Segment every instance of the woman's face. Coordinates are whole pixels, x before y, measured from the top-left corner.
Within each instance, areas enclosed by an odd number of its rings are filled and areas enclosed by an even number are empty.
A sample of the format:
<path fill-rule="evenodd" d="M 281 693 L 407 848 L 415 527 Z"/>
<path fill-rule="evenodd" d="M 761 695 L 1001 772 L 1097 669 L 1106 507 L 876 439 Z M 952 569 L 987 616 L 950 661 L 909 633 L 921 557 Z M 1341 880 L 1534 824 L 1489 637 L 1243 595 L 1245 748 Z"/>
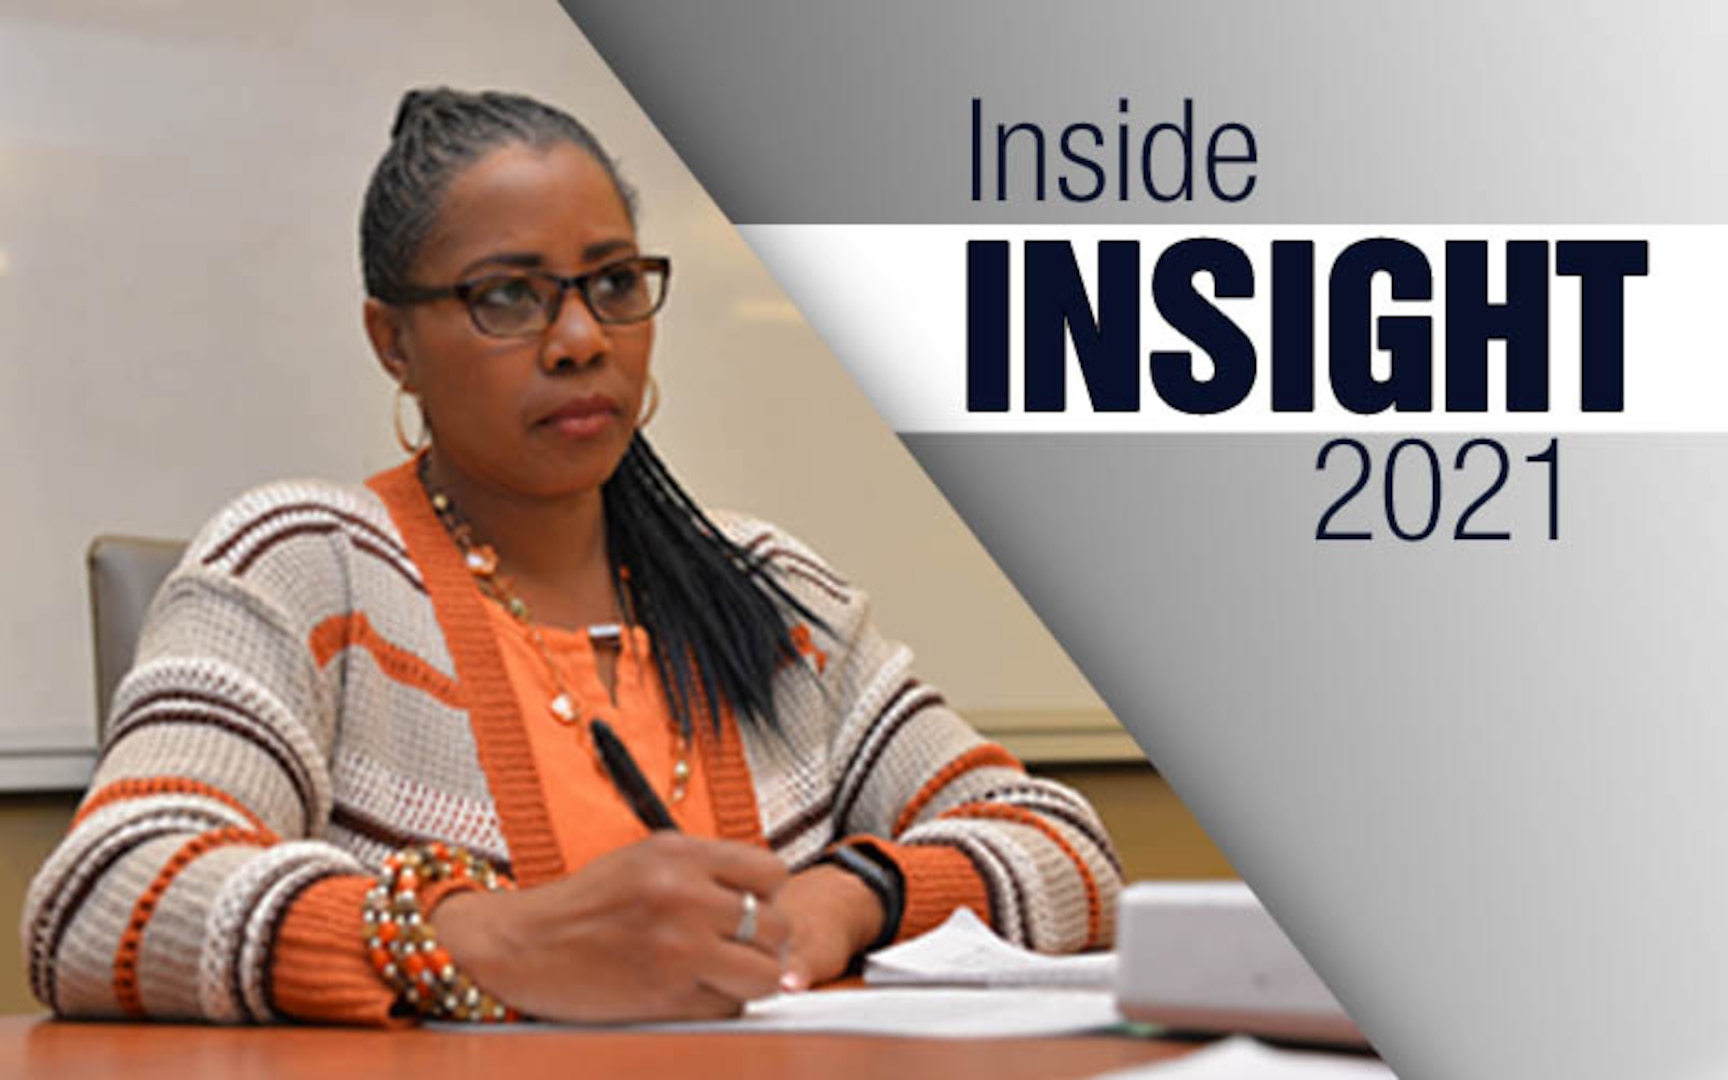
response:
<path fill-rule="evenodd" d="M 630 443 L 642 405 L 654 332 L 652 320 L 623 326 L 598 323 L 579 290 L 569 290 L 554 324 L 532 337 L 488 337 L 475 326 L 464 303 L 454 298 L 400 308 L 368 301 L 367 326 L 381 360 L 402 385 L 418 395 L 441 468 L 457 471 L 463 479 L 518 496 L 554 497 L 598 488 L 614 471 Z M 639 252 L 626 204 L 601 164 L 573 144 L 558 143 L 544 149 L 517 144 L 497 148 L 460 173 L 449 186 L 432 228 L 410 271 L 415 285 L 442 287 L 510 270 L 532 269 L 570 278 Z"/>

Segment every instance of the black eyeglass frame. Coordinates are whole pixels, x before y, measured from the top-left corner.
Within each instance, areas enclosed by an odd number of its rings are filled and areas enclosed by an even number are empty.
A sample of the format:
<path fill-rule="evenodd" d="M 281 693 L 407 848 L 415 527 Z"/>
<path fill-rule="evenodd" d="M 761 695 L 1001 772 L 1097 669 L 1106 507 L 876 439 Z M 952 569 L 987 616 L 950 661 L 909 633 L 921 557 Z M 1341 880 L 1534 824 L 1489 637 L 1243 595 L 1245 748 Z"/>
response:
<path fill-rule="evenodd" d="M 477 332 L 495 338 L 519 338 L 536 336 L 557 323 L 567 296 L 571 291 L 578 292 L 595 321 L 603 325 L 632 325 L 652 319 L 664 305 L 670 287 L 671 259 L 664 256 L 638 255 L 614 260 L 583 274 L 564 276 L 538 269 L 522 269 L 490 273 L 448 286 L 439 287 L 408 284 L 379 299 L 395 305 L 414 305 L 452 298 L 462 301 Z M 493 332 L 482 325 L 471 298 L 478 289 L 500 278 L 532 277 L 552 284 L 557 288 L 546 314 L 546 325 L 533 330 L 514 334 Z M 590 292 L 593 282 L 629 264 L 634 265 L 646 274 L 659 276 L 659 290 L 652 307 L 641 315 L 628 318 L 609 317 L 598 309 Z"/>

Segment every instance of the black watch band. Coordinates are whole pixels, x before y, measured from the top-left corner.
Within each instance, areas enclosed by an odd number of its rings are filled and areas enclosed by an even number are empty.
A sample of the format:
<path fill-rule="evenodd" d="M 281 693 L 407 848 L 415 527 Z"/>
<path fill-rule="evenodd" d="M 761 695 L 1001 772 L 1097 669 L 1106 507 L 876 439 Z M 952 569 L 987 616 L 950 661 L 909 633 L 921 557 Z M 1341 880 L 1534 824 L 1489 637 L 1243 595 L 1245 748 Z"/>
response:
<path fill-rule="evenodd" d="M 860 846 L 842 845 L 832 849 L 817 862 L 834 865 L 856 876 L 874 893 L 881 904 L 884 914 L 882 929 L 877 938 L 864 948 L 864 952 L 873 952 L 893 942 L 898 935 L 904 911 L 904 879 L 898 867 L 869 849 Z"/>

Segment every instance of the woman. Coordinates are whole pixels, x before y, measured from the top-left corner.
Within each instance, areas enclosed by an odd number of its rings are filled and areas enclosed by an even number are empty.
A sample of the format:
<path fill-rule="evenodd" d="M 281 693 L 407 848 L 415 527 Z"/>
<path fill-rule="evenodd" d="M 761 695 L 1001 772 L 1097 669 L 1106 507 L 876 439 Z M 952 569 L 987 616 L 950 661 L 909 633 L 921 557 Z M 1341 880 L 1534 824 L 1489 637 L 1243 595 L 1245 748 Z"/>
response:
<path fill-rule="evenodd" d="M 572 118 L 524 97 L 442 90 L 407 94 L 366 198 L 362 221 L 366 329 L 382 367 L 419 406 L 428 445 L 362 489 L 303 482 L 274 484 L 240 497 L 202 531 L 156 601 L 133 670 L 119 689 L 103 759 L 70 834 L 32 883 L 23 927 L 36 994 L 61 1014 L 378 1023 L 403 1010 L 468 1019 L 618 1020 L 730 1015 L 751 999 L 836 977 L 865 949 L 929 929 L 960 905 L 974 908 L 1005 935 L 1046 951 L 1107 945 L 1119 872 L 1096 816 L 1069 790 L 1027 777 L 1008 754 L 978 737 L 910 675 L 908 653 L 875 633 L 864 597 L 795 540 L 757 520 L 705 516 L 673 482 L 638 430 L 654 406 L 648 358 L 670 264 L 638 251 L 630 196 L 595 139 Z"/>

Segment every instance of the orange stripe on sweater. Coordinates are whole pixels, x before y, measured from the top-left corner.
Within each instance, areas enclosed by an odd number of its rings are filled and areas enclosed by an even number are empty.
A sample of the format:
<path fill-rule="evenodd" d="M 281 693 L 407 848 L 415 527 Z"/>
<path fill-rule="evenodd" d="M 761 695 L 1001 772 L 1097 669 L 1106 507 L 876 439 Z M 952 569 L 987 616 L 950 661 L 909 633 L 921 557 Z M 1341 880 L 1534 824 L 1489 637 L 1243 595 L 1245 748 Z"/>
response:
<path fill-rule="evenodd" d="M 719 837 L 765 847 L 767 843 L 762 827 L 755 789 L 737 720 L 730 708 L 722 708 L 719 733 L 715 732 L 704 714 L 694 718 L 694 734 L 698 754 L 707 779 L 709 799 Z"/>
<path fill-rule="evenodd" d="M 896 820 L 892 835 L 898 836 L 909 828 L 920 814 L 943 788 L 965 773 L 988 766 L 1001 766 L 1024 771 L 1021 762 L 997 743 L 984 743 L 949 761 L 906 803 Z"/>
<path fill-rule="evenodd" d="M 991 818 L 1015 822 L 1037 829 L 1057 845 L 1078 870 L 1085 888 L 1087 897 L 1088 931 L 1085 947 L 1089 948 L 1099 943 L 1102 919 L 1102 906 L 1096 881 L 1082 857 L 1052 825 L 1034 813 L 1021 807 L 990 803 L 971 803 L 956 807 L 939 815 L 944 818 Z"/>
<path fill-rule="evenodd" d="M 363 612 L 351 612 L 328 617 L 316 626 L 309 636 L 309 645 L 319 666 L 323 666 L 342 650 L 355 647 L 364 648 L 371 654 L 383 672 L 394 681 L 421 690 L 449 707 L 461 709 L 462 703 L 454 680 L 434 668 L 419 656 L 390 642 L 377 632 Z"/>
<path fill-rule="evenodd" d="M 230 794 L 203 782 L 188 778 L 173 776 L 124 779 L 105 786 L 89 796 L 73 818 L 71 827 L 75 828 L 96 811 L 113 803 L 130 799 L 172 794 L 194 795 L 218 801 L 240 813 L 258 831 L 276 838 L 260 818 Z"/>
<path fill-rule="evenodd" d="M 145 1016 L 138 979 L 138 961 L 145 929 L 167 890 L 177 876 L 202 854 L 214 848 L 231 844 L 249 844 L 266 847 L 276 839 L 270 833 L 236 829 L 222 829 L 198 835 L 185 844 L 173 855 L 136 902 L 126 929 L 121 936 L 114 960 L 113 987 L 119 1007 L 131 1018 L 141 1019 Z"/>

